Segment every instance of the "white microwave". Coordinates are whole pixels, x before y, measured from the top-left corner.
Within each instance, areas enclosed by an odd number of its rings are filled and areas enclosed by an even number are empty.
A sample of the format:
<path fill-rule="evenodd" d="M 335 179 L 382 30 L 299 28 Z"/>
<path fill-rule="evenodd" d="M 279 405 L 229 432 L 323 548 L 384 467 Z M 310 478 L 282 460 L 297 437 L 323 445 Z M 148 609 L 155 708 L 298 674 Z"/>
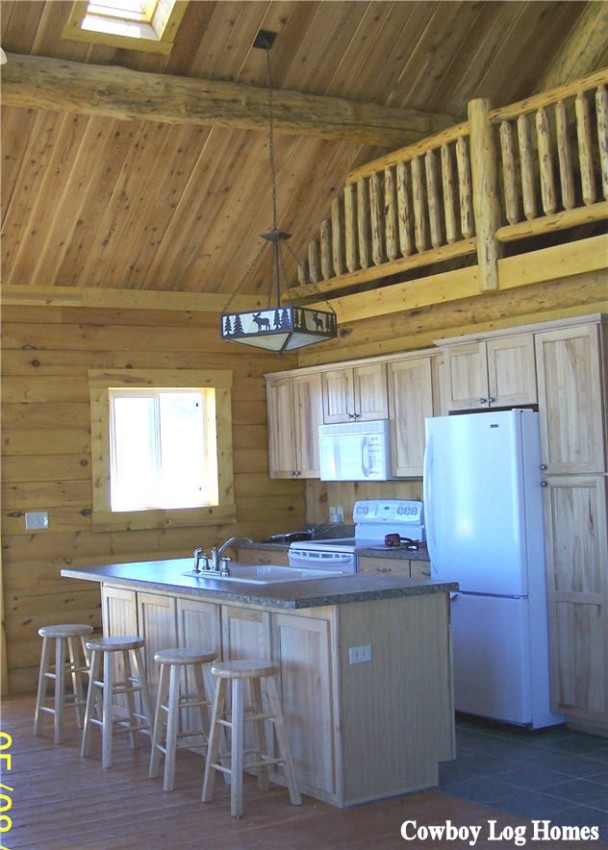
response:
<path fill-rule="evenodd" d="M 321 481 L 381 481 L 393 479 L 392 470 L 390 444 L 390 421 L 386 420 L 378 420 L 332 424 L 319 426 L 320 468 Z"/>

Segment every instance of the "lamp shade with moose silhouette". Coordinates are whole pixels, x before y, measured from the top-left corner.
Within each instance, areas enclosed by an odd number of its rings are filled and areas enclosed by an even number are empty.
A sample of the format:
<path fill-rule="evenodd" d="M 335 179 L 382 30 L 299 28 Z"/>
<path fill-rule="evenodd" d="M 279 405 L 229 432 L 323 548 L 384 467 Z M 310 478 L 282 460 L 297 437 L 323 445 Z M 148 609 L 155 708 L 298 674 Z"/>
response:
<path fill-rule="evenodd" d="M 238 342 L 276 352 L 291 351 L 315 343 L 335 338 L 337 331 L 336 313 L 288 305 L 279 305 L 274 307 L 257 311 L 232 313 L 223 313 L 221 319 L 221 333 L 224 340 Z"/>

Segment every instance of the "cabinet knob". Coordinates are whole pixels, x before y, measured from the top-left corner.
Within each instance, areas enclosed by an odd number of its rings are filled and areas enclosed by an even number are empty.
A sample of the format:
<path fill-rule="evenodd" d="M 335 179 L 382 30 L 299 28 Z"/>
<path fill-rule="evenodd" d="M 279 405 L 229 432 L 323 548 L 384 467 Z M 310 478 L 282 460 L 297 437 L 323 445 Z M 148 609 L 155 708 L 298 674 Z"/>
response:
<path fill-rule="evenodd" d="M 541 487 L 546 488 L 548 486 L 548 482 L 544 480 L 542 481 L 541 482 Z"/>
<path fill-rule="evenodd" d="M 488 403 L 488 399 L 483 397 L 479 399 L 479 403 L 481 404 L 485 404 Z"/>
<path fill-rule="evenodd" d="M 540 470 L 544 471 L 545 470 L 548 468 L 547 465 L 548 464 L 541 464 L 540 466 Z"/>

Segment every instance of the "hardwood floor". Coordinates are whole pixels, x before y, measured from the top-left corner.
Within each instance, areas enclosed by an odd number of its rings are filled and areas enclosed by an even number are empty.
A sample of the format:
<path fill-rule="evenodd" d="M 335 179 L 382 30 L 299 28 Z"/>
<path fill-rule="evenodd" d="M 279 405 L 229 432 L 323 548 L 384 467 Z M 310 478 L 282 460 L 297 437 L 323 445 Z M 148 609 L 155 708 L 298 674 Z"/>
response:
<path fill-rule="evenodd" d="M 526 830 L 528 845 L 545 850 L 560 848 L 607 848 L 599 842 L 529 841 L 531 826 L 526 821 L 432 790 L 341 811 L 305 796 L 302 807 L 291 806 L 286 789 L 273 785 L 268 793 L 260 794 L 253 780 L 246 778 L 244 816 L 239 820 L 230 819 L 228 790 L 221 781 L 216 784 L 216 799 L 211 803 L 201 804 L 202 759 L 182 750 L 177 757 L 175 792 L 162 793 L 162 779 L 147 779 L 149 749 L 147 743 L 132 751 L 125 736 L 116 738 L 114 766 L 106 771 L 101 768 L 99 735 L 94 736 L 90 758 L 79 758 L 80 734 L 73 719 L 68 720 L 64 745 L 54 746 L 49 717 L 43 737 L 32 736 L 34 697 L 5 698 L 2 705 L 2 744 L 11 736 L 11 746 L 1 751 L 12 755 L 10 772 L 3 761 L 3 813 L 13 819 L 10 831 L 0 834 L 0 843 L 11 850 L 140 850 L 246 850 L 380 850 L 409 847 L 448 850 L 469 846 L 469 840 L 406 840 L 399 834 L 403 820 L 415 820 L 421 826 L 453 824 L 456 828 L 474 825 L 482 827 L 476 848 L 492 850 L 516 846 L 512 840 L 491 840 L 490 822 L 496 820 L 495 835 L 516 827 Z M 7 796 L 12 800 L 12 809 L 6 810 Z"/>

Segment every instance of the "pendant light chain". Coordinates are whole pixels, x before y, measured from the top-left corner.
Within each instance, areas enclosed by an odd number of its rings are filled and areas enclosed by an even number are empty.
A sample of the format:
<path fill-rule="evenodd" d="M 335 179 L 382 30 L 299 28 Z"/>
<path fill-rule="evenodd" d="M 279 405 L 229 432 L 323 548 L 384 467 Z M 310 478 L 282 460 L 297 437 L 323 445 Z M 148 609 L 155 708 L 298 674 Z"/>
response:
<path fill-rule="evenodd" d="M 269 92 L 268 101 L 269 123 L 269 157 L 271 177 L 272 197 L 272 225 L 273 231 L 277 231 L 277 209 L 276 164 L 275 154 L 274 131 L 273 94 L 273 85 L 270 53 L 270 49 L 266 50 L 267 68 L 267 75 Z"/>
<path fill-rule="evenodd" d="M 277 200 L 277 177 L 273 103 L 274 95 L 270 55 L 270 50 L 276 33 L 260 29 L 253 46 L 266 51 L 267 57 L 269 136 L 268 145 L 272 198 L 272 231 L 260 235 L 263 240 L 272 244 L 274 277 L 276 285 L 276 304 L 265 309 L 259 308 L 230 314 L 225 307 L 221 319 L 221 331 L 222 339 L 249 345 L 277 353 L 293 351 L 313 343 L 333 339 L 337 336 L 337 323 L 335 311 L 326 312 L 316 308 L 281 304 L 281 268 L 280 243 L 289 239 L 291 235 L 278 229 Z M 261 255 L 261 251 L 248 270 L 245 280 L 249 281 Z M 229 298 L 228 305 L 232 300 L 235 293 Z M 290 249 L 290 255 L 297 259 Z M 266 245 L 260 250 L 265 251 Z"/>

